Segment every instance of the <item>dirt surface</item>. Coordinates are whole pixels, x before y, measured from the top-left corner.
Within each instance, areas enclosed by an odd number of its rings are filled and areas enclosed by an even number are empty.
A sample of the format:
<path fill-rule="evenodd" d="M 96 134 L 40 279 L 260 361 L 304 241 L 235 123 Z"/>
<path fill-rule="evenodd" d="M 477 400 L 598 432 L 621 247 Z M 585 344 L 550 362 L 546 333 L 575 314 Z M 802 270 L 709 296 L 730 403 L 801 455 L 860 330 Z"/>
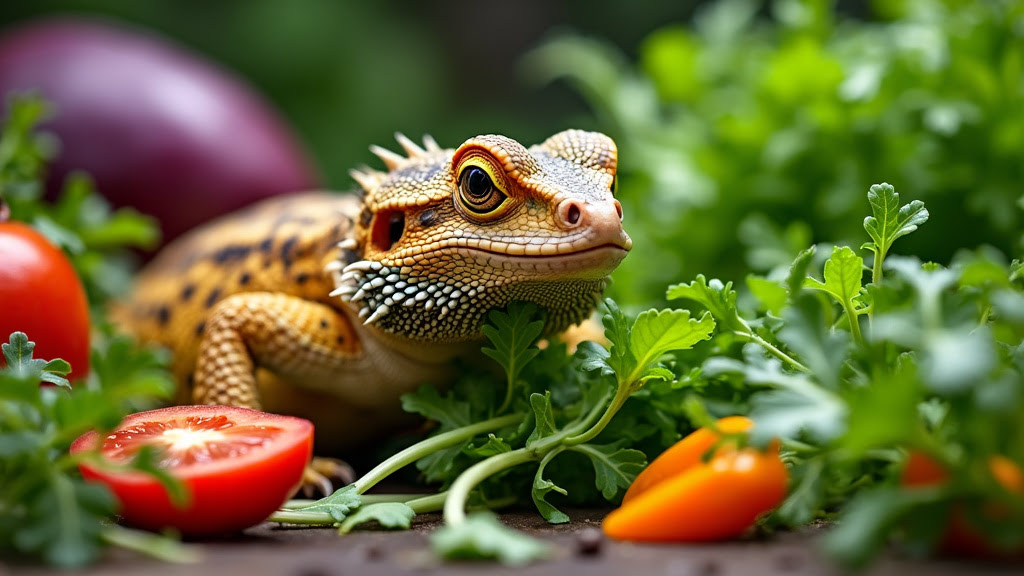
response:
<path fill-rule="evenodd" d="M 522 574 L 568 576 L 642 576 L 825 575 L 842 574 L 819 555 L 814 544 L 822 529 L 782 534 L 767 540 L 696 546 L 670 545 L 641 545 L 613 542 L 598 537 L 597 527 L 606 510 L 569 510 L 573 522 L 558 526 L 547 525 L 535 512 L 505 513 L 501 518 L 508 524 L 551 542 L 556 550 L 551 560 L 524 567 L 506 567 L 492 563 L 440 563 L 430 554 L 427 534 L 440 524 L 439 514 L 420 515 L 414 522 L 414 530 L 403 532 L 362 531 L 339 537 L 334 530 L 285 528 L 272 523 L 258 526 L 233 539 L 201 543 L 203 561 L 197 565 L 176 565 L 150 560 L 123 550 L 112 551 L 101 563 L 81 573 L 100 575 L 195 576 L 202 574 L 258 576 L 328 576 L 412 574 L 421 575 Z M 1024 565 L 989 565 L 948 560 L 918 561 L 889 556 L 874 565 L 866 574 L 893 576 L 991 575 L 1024 574 Z M 38 567 L 0 567 L 0 574 L 39 575 L 54 572 Z"/>

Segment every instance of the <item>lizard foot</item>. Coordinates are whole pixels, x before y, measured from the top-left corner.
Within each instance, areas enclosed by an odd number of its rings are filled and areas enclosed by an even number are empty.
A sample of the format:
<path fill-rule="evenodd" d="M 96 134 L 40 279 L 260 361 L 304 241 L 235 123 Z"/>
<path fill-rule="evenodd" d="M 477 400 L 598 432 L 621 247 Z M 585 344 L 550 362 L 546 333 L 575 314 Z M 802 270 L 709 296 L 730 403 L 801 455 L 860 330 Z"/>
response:
<path fill-rule="evenodd" d="M 355 481 L 355 473 L 351 466 L 341 460 L 329 458 L 314 457 L 303 473 L 302 491 L 305 496 L 309 497 L 330 495 L 334 490 L 334 486 L 345 486 Z"/>

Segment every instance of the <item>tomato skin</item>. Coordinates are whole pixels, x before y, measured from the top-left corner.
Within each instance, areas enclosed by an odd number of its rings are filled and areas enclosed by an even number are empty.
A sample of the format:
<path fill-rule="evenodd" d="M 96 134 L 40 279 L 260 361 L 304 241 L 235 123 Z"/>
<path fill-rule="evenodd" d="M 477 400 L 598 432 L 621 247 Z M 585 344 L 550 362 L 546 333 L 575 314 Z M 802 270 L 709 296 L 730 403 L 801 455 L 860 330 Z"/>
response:
<path fill-rule="evenodd" d="M 89 374 L 90 330 L 88 302 L 82 284 L 67 257 L 36 230 L 20 222 L 0 222 L 0 340 L 7 342 L 10 333 L 17 331 L 25 332 L 30 340 L 36 343 L 34 357 L 48 360 L 61 358 L 70 363 L 72 368 L 69 380 L 85 378 Z"/>
<path fill-rule="evenodd" d="M 948 524 L 939 544 L 940 550 L 947 555 L 977 558 L 1011 557 L 1024 554 L 1024 548 L 1013 550 L 997 549 L 987 542 L 983 533 L 973 526 L 969 515 L 962 502 L 955 502 L 952 508 Z M 949 480 L 950 474 L 942 465 L 926 454 L 918 451 L 911 451 L 901 475 L 901 484 L 909 489 L 941 485 Z M 1024 473 L 1012 460 L 1000 455 L 995 455 L 989 458 L 989 469 L 994 479 L 1006 490 L 1019 495 L 1024 495 Z M 994 520 L 1004 515 L 1006 511 L 991 506 L 980 512 Z"/>
<path fill-rule="evenodd" d="M 773 509 L 785 498 L 788 484 L 788 473 L 778 454 L 779 447 L 776 442 L 765 452 L 750 447 L 739 450 L 728 448 L 722 449 L 707 462 L 700 462 L 700 456 L 705 450 L 694 451 L 692 447 L 705 443 L 710 447 L 717 439 L 708 440 L 708 431 L 701 429 L 696 440 L 683 439 L 684 446 L 669 456 L 668 462 L 691 461 L 689 466 L 681 468 L 675 474 L 662 476 L 658 468 L 651 476 L 655 479 L 605 518 L 602 527 L 608 537 L 621 540 L 660 542 L 708 542 L 738 537 L 753 525 L 758 516 Z M 739 430 L 730 426 L 749 428 L 749 424 L 736 420 L 720 427 L 728 431 Z M 690 458 L 691 453 L 697 453 L 695 460 Z"/>
<path fill-rule="evenodd" d="M 703 456 L 720 440 L 721 436 L 710 428 L 700 428 L 679 441 L 660 455 L 641 472 L 627 490 L 621 503 L 626 503 L 655 485 L 692 467 L 702 463 Z M 753 425 L 753 421 L 739 415 L 720 419 L 717 423 L 718 430 L 728 434 L 747 432 Z"/>
<path fill-rule="evenodd" d="M 176 406 L 127 416 L 120 429 L 137 422 L 150 421 L 158 422 L 179 416 L 221 414 L 235 422 L 268 424 L 285 429 L 283 433 L 272 441 L 268 449 L 261 452 L 211 463 L 194 464 L 169 471 L 183 482 L 191 496 L 185 508 L 176 508 L 165 490 L 155 479 L 140 473 L 113 473 L 81 463 L 80 470 L 87 480 L 102 482 L 109 487 L 120 503 L 120 515 L 128 524 L 155 531 L 171 527 L 188 536 L 202 536 L 236 532 L 262 522 L 282 505 L 299 486 L 304 470 L 312 455 L 313 425 L 307 420 L 227 406 Z M 73 454 L 93 448 L 101 440 L 94 431 L 77 438 L 70 449 Z"/>

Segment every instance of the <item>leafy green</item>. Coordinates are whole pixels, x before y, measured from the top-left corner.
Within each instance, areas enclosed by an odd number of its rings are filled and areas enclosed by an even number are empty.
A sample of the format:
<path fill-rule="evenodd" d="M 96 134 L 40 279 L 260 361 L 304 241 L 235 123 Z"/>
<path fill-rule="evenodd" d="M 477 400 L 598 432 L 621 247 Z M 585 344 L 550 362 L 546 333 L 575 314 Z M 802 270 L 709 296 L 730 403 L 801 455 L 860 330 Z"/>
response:
<path fill-rule="evenodd" d="M 354 510 L 361 506 L 361 498 L 353 485 L 349 485 L 336 490 L 333 494 L 307 505 L 295 507 L 294 510 L 310 513 L 327 513 L 334 522 L 344 522 Z"/>
<path fill-rule="evenodd" d="M 540 350 L 533 346 L 543 330 L 544 322 L 540 320 L 531 320 L 537 313 L 537 305 L 514 302 L 509 305 L 507 312 L 498 310 L 491 311 L 488 317 L 490 322 L 482 327 L 482 331 L 494 347 L 482 347 L 481 352 L 496 361 L 506 370 L 507 392 L 505 406 L 510 402 L 521 371 L 526 364 L 536 357 Z"/>
<path fill-rule="evenodd" d="M 0 550 L 37 557 L 60 567 L 80 566 L 95 560 L 105 545 L 110 532 L 109 519 L 117 509 L 115 499 L 103 485 L 84 483 L 74 464 L 85 460 L 94 465 L 155 475 L 178 501 L 186 498 L 182 485 L 154 466 L 152 451 L 142 451 L 127 466 L 113 466 L 99 457 L 98 452 L 88 451 L 72 456 L 67 452 L 71 441 L 91 430 L 105 431 L 117 425 L 130 408 L 152 401 L 154 392 L 166 397 L 172 388 L 168 374 L 159 371 L 160 365 L 152 353 L 121 342 L 93 354 L 102 365 L 118 358 L 128 366 L 149 366 L 151 371 L 144 375 L 131 369 L 92 374 L 88 381 L 71 388 L 63 377 L 71 367 L 61 360 L 45 361 L 31 356 L 35 346 L 22 332 L 14 332 L 2 347 L 6 366 L 0 369 L 0 478 Z M 165 540 L 126 537 L 144 551 L 166 551 L 172 544 Z M 192 558 L 186 551 L 175 548 L 183 559 Z M 58 387 L 40 386 L 40 382 L 55 383 Z"/>
<path fill-rule="evenodd" d="M 771 2 L 721 0 L 700 4 L 689 20 L 664 23 L 633 45 L 614 44 L 591 33 L 565 31 L 549 37 L 523 59 L 524 77 L 536 83 L 562 82 L 580 95 L 594 113 L 580 120 L 613 136 L 620 152 L 618 198 L 622 204 L 635 247 L 616 273 L 609 295 L 627 310 L 649 306 L 660 299 L 664 286 L 703 274 L 706 278 L 741 279 L 751 271 L 767 274 L 787 265 L 813 239 L 848 241 L 864 233 L 863 187 L 887 174 L 929 206 L 931 222 L 900 242 L 923 259 L 946 262 L 961 248 L 989 244 L 1007 254 L 1020 250 L 1022 223 L 1019 151 L 1024 140 L 1024 89 L 1017 80 L 1024 56 L 1024 45 L 1013 41 L 1020 3 L 929 0 L 864 3 L 857 15 L 814 0 Z M 880 232 L 880 248 L 922 221 L 915 207 L 901 213 L 879 184 L 879 212 L 869 211 Z"/>
<path fill-rule="evenodd" d="M 583 444 L 570 448 L 585 455 L 590 459 L 595 471 L 595 486 L 605 499 L 612 500 L 621 491 L 625 491 L 647 463 L 647 458 L 643 453 L 637 450 L 621 448 L 621 443 L 605 445 Z"/>
<path fill-rule="evenodd" d="M 867 196 L 873 215 L 865 218 L 864 227 L 874 243 L 869 248 L 875 253 L 875 257 L 880 260 L 884 259 L 895 240 L 912 232 L 928 220 L 929 214 L 922 201 L 916 200 L 902 206 L 899 205 L 899 196 L 892 185 L 884 183 L 871 186 Z"/>
<path fill-rule="evenodd" d="M 369 504 L 359 508 L 340 523 L 339 531 L 344 534 L 351 531 L 355 526 L 369 522 L 374 521 L 386 528 L 399 529 L 408 529 L 415 514 L 414 510 L 404 503 L 398 502 L 384 502 Z"/>
<path fill-rule="evenodd" d="M 463 523 L 452 526 L 444 526 L 435 532 L 431 540 L 434 551 L 440 556 L 447 559 L 495 559 L 504 564 L 515 566 L 522 565 L 548 557 L 551 551 L 548 545 L 509 528 L 500 523 L 494 515 L 485 513 L 469 515 Z"/>

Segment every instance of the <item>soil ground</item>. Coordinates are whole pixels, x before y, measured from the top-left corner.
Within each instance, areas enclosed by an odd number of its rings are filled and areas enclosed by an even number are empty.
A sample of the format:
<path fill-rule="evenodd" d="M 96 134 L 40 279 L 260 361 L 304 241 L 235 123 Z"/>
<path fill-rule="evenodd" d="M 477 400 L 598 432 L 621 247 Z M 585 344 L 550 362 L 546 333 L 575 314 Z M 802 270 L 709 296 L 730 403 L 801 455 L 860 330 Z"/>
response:
<path fill-rule="evenodd" d="M 524 567 L 506 567 L 493 563 L 466 562 L 441 564 L 429 551 L 427 534 L 441 524 L 439 514 L 418 515 L 413 530 L 401 532 L 363 531 L 340 536 L 333 530 L 286 528 L 270 523 L 251 528 L 237 538 L 201 543 L 202 560 L 199 564 L 181 565 L 163 563 L 121 550 L 111 551 L 103 561 L 81 574 L 97 575 L 196 576 L 203 574 L 257 576 L 335 576 L 409 574 L 418 576 L 483 574 L 488 575 L 520 574 L 566 576 L 708 576 L 769 575 L 790 576 L 843 574 L 820 555 L 815 542 L 825 528 L 810 528 L 800 532 L 784 533 L 767 539 L 698 546 L 670 545 L 640 545 L 593 538 L 607 509 L 568 510 L 573 522 L 556 526 L 549 525 L 534 511 L 505 513 L 501 517 L 505 523 L 552 543 L 556 551 L 552 559 Z M 1003 575 L 1024 573 L 1024 563 L 993 565 L 950 560 L 917 561 L 888 554 L 864 573 L 883 576 Z M 37 566 L 0 567 L 0 574 L 35 576 L 55 572 Z"/>

